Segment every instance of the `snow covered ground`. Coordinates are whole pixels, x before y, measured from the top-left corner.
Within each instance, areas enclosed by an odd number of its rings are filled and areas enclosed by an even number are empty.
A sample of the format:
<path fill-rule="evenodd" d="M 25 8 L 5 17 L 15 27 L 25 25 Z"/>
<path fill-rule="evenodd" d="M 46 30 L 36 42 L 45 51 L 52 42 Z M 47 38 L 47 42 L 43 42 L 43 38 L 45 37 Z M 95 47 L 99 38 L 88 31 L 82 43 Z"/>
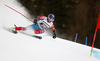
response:
<path fill-rule="evenodd" d="M 4 28 L 3 30 L 3 26 L 12 27 L 15 23 L 18 26 L 27 26 L 31 24 L 32 24 L 32 23 L 22 16 L 21 15 L 6 7 L 4 4 L 6 4 L 17 10 L 27 16 L 29 15 L 25 9 L 25 8 L 20 5 L 20 4 L 15 1 L 17 0 L 0 0 L 0 61 L 100 61 L 100 49 L 98 49 L 94 48 L 93 54 L 94 55 L 90 57 L 90 55 L 91 47 L 76 43 L 72 42 L 68 40 L 66 40 L 59 38 L 53 39 L 52 37 L 48 36 L 43 36 L 43 39 L 40 40 L 26 35 L 20 33 L 16 34 L 11 33 L 7 31 Z"/>

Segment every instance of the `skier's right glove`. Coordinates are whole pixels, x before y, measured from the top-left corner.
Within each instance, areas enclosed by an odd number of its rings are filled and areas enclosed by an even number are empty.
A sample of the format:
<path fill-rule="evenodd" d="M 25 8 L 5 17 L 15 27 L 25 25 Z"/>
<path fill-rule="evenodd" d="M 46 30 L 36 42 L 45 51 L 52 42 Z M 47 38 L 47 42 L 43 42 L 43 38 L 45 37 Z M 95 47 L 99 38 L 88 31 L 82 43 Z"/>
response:
<path fill-rule="evenodd" d="M 53 32 L 53 38 L 55 39 L 56 38 L 56 34 L 54 30 Z"/>
<path fill-rule="evenodd" d="M 37 23 L 37 17 L 33 22 L 36 26 Z"/>

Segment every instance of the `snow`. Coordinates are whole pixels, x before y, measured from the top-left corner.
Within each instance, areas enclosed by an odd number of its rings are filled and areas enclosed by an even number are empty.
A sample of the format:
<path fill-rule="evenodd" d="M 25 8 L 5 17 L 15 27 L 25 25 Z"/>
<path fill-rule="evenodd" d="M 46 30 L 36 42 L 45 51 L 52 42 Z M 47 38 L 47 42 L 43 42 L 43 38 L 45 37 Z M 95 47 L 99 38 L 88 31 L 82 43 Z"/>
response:
<path fill-rule="evenodd" d="M 96 51 L 97 54 L 97 51 L 100 55 L 100 49 L 94 48 L 95 51 L 92 53 L 94 53 L 93 56 L 90 57 L 90 55 L 91 47 L 87 46 L 77 43 L 72 42 L 68 40 L 66 40 L 59 38 L 54 39 L 50 36 L 43 36 L 43 39 L 37 39 L 20 33 L 16 34 L 11 33 L 7 31 L 4 28 L 3 30 L 3 26 L 12 27 L 13 27 L 14 23 L 15 24 L 18 26 L 27 26 L 33 23 L 30 22 L 25 18 L 19 14 L 8 8 L 3 4 L 6 4 L 17 10 L 25 15 L 29 15 L 25 9 L 25 8 L 20 5 L 20 4 L 15 1 L 17 0 L 0 0 L 0 61 L 100 61 L 100 59 L 95 56 L 94 56 Z M 98 56 L 100 56 L 99 54 Z"/>

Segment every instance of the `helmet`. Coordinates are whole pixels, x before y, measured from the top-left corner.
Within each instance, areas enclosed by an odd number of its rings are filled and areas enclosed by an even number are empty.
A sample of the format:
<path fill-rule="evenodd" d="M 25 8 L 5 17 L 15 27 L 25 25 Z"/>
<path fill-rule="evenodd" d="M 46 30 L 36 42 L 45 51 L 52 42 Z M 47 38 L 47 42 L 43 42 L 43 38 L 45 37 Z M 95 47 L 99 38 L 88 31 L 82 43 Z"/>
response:
<path fill-rule="evenodd" d="M 55 18 L 56 17 L 52 14 L 49 14 L 48 17 L 49 20 L 53 22 Z"/>

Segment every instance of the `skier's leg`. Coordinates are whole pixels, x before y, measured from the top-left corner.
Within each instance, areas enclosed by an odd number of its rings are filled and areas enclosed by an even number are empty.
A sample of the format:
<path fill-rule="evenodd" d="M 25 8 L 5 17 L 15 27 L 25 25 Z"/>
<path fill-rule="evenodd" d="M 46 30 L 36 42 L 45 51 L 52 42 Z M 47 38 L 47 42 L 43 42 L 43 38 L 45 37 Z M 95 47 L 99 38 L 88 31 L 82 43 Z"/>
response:
<path fill-rule="evenodd" d="M 45 30 L 40 28 L 38 24 L 37 25 L 33 24 L 27 27 L 33 30 L 35 34 L 40 34 L 45 32 Z"/>
<path fill-rule="evenodd" d="M 15 27 L 15 30 L 17 31 L 24 30 L 22 31 L 26 30 L 26 27 Z"/>
<path fill-rule="evenodd" d="M 20 27 L 14 26 L 16 27 L 12 27 L 10 28 L 14 31 L 23 31 L 30 30 L 34 30 L 34 27 L 31 25 L 30 25 L 26 27 Z"/>
<path fill-rule="evenodd" d="M 40 34 L 45 32 L 45 30 L 40 28 L 38 24 L 37 25 L 33 24 L 31 25 L 30 25 L 26 27 L 13 27 L 13 30 L 16 31 L 24 31 L 29 30 L 33 30 L 35 34 Z"/>

